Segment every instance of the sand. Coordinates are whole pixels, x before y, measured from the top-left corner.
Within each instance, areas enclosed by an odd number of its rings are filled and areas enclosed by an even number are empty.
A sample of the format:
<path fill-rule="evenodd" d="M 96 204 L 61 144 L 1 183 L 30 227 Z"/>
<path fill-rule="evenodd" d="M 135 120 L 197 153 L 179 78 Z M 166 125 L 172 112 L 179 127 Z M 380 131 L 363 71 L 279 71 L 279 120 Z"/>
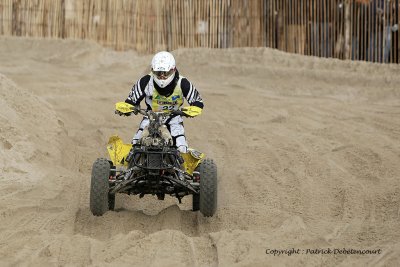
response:
<path fill-rule="evenodd" d="M 266 48 L 247 48 L 222 50 L 202 49 L 181 49 L 174 51 L 180 72 L 191 80 L 203 96 L 205 108 L 201 117 L 185 120 L 186 133 L 190 146 L 199 149 L 215 160 L 218 166 L 219 190 L 217 215 L 209 219 L 191 211 L 191 197 L 185 197 L 181 205 L 171 196 L 160 202 L 155 196 L 117 196 L 116 210 L 101 217 L 92 216 L 89 209 L 90 174 L 92 164 L 97 157 L 106 157 L 106 144 L 110 135 L 118 134 L 128 143 L 136 130 L 140 117 L 119 117 L 114 114 L 114 103 L 125 100 L 133 83 L 148 70 L 152 55 L 139 55 L 132 51 L 115 53 L 92 42 L 73 40 L 47 40 L 0 37 L 0 266 L 351 266 L 397 266 L 400 258 L 400 66 L 304 57 Z M 373 254 L 338 253 L 342 248 L 377 252 Z"/>

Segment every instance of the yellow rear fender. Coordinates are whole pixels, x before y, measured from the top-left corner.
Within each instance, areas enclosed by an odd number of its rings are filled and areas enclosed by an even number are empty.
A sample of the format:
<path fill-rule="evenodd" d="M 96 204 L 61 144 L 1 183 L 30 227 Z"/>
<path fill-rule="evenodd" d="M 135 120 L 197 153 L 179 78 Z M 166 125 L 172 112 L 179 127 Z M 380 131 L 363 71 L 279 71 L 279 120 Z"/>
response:
<path fill-rule="evenodd" d="M 127 166 L 128 162 L 126 161 L 126 157 L 127 157 L 132 147 L 132 144 L 124 144 L 121 138 L 117 135 L 114 135 L 109 138 L 107 148 L 110 158 L 112 161 L 114 166 Z"/>

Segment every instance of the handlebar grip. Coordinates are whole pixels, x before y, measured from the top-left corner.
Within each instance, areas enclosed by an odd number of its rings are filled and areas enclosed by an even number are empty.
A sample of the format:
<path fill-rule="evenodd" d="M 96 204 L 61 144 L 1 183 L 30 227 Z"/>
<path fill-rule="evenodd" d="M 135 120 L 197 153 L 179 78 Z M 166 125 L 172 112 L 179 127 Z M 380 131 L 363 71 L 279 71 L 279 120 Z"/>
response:
<path fill-rule="evenodd" d="M 117 110 L 116 109 L 114 113 L 120 116 L 124 115 L 125 116 L 130 116 L 132 112 L 126 112 L 128 113 L 121 112 Z"/>
<path fill-rule="evenodd" d="M 134 110 L 138 113 L 135 114 L 139 113 L 145 116 L 147 115 L 147 112 L 145 110 L 139 109 Z"/>
<path fill-rule="evenodd" d="M 174 115 L 178 115 L 182 116 L 187 117 L 187 116 L 183 111 L 179 110 L 175 111 L 170 112 Z"/>

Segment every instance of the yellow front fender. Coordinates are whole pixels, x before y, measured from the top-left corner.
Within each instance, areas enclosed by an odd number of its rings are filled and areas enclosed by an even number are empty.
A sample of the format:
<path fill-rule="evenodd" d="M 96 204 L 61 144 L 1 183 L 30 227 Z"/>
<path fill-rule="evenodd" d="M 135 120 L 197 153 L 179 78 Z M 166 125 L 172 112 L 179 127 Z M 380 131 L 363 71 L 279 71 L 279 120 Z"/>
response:
<path fill-rule="evenodd" d="M 128 155 L 132 147 L 132 144 L 124 144 L 121 138 L 117 135 L 114 135 L 110 137 L 108 142 L 107 149 L 114 166 L 127 166 L 129 162 L 126 162 L 126 158 Z"/>
<path fill-rule="evenodd" d="M 189 148 L 188 151 L 188 153 L 181 153 L 181 155 L 184 161 L 183 166 L 184 164 L 185 171 L 191 175 L 193 174 L 193 172 L 200 163 L 205 157 L 205 154 L 198 151 L 194 149 Z"/>

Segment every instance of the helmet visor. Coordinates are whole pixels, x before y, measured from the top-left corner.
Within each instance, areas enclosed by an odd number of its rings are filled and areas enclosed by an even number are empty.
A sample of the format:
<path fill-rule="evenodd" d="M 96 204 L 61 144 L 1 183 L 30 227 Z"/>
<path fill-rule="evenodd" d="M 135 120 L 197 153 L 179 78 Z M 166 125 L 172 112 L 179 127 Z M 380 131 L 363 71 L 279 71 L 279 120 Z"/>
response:
<path fill-rule="evenodd" d="M 153 75 L 155 75 L 158 79 L 163 80 L 165 80 L 171 76 L 175 71 L 175 69 L 172 69 L 168 71 L 156 71 L 152 70 Z"/>

